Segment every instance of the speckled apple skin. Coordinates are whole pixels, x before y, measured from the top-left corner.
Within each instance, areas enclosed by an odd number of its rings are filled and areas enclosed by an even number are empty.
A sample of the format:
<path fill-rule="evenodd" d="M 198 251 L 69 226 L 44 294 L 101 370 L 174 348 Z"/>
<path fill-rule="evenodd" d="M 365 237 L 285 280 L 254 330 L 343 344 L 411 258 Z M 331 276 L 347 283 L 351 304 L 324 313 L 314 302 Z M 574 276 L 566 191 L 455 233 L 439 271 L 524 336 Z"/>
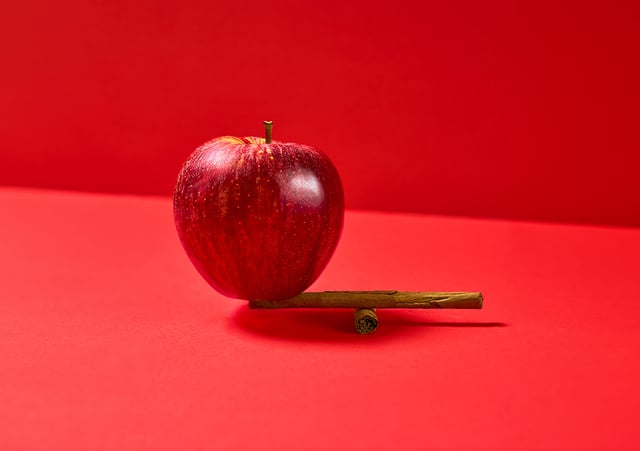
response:
<path fill-rule="evenodd" d="M 306 145 L 274 142 L 267 144 L 263 138 L 220 137 L 204 144 L 191 155 L 181 170 L 174 193 L 174 217 L 180 240 L 193 264 L 214 289 L 229 297 L 251 300 L 279 300 L 299 294 L 311 285 L 326 267 L 337 245 L 342 231 L 344 211 L 344 198 L 342 185 L 335 167 L 323 153 Z"/>

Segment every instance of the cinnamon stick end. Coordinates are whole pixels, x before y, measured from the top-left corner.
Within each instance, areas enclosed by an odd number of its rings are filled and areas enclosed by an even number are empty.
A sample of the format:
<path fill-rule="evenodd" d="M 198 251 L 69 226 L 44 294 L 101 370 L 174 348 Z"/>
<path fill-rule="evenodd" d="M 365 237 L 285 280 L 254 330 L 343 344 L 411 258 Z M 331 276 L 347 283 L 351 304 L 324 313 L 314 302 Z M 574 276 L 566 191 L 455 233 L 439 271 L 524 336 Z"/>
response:
<path fill-rule="evenodd" d="M 373 333 L 377 329 L 378 325 L 378 319 L 375 310 L 371 308 L 363 308 L 355 310 L 354 321 L 355 328 L 358 334 L 364 335 Z"/>

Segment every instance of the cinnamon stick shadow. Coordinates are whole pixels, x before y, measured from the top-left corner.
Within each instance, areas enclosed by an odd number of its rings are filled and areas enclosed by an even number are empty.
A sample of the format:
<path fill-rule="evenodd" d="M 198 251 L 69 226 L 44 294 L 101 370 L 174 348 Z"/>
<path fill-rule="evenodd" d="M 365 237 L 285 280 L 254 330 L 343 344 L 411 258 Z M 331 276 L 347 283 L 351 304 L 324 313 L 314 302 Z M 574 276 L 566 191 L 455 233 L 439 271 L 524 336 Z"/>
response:
<path fill-rule="evenodd" d="M 297 309 L 255 310 L 243 305 L 236 310 L 231 322 L 240 330 L 268 338 L 287 341 L 332 343 L 337 344 L 362 343 L 362 337 L 354 332 L 353 313 L 339 309 Z M 458 327 L 465 328 L 478 328 L 478 333 L 482 330 L 489 331 L 493 328 L 504 327 L 509 325 L 501 322 L 442 321 L 434 320 L 432 316 L 424 318 L 418 313 L 400 310 L 386 310 L 379 312 L 380 328 L 366 339 L 374 343 L 378 342 L 399 341 L 419 337 L 426 339 L 433 334 L 443 333 L 446 328 Z"/>

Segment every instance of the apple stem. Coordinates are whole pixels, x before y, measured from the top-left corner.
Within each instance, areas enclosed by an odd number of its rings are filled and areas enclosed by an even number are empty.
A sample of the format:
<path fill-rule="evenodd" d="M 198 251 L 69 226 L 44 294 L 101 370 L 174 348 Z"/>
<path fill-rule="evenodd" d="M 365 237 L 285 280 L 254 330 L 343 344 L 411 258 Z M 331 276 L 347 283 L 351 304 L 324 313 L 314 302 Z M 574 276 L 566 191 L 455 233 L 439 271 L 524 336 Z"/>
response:
<path fill-rule="evenodd" d="M 271 121 L 264 121 L 265 133 L 265 143 L 268 144 L 272 143 L 272 130 L 273 122 Z"/>

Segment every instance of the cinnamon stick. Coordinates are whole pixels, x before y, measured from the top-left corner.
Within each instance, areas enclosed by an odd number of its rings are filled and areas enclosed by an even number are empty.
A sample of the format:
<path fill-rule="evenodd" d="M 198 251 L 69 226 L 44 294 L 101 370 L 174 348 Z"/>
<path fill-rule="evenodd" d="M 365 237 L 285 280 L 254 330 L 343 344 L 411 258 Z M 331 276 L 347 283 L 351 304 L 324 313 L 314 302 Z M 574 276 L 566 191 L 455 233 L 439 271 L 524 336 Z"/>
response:
<path fill-rule="evenodd" d="M 260 309 L 287 308 L 353 308 L 357 309 L 368 308 L 403 308 L 426 309 L 435 308 L 458 309 L 482 309 L 483 298 L 481 292 L 401 292 L 394 290 L 388 291 L 341 291 L 305 292 L 288 299 L 273 301 L 253 300 L 249 302 L 250 308 Z"/>
<path fill-rule="evenodd" d="M 373 333 L 377 329 L 378 325 L 378 319 L 376 313 L 374 309 L 366 308 L 361 309 L 356 309 L 354 317 L 354 325 L 355 329 L 359 334 L 363 335 Z"/>

